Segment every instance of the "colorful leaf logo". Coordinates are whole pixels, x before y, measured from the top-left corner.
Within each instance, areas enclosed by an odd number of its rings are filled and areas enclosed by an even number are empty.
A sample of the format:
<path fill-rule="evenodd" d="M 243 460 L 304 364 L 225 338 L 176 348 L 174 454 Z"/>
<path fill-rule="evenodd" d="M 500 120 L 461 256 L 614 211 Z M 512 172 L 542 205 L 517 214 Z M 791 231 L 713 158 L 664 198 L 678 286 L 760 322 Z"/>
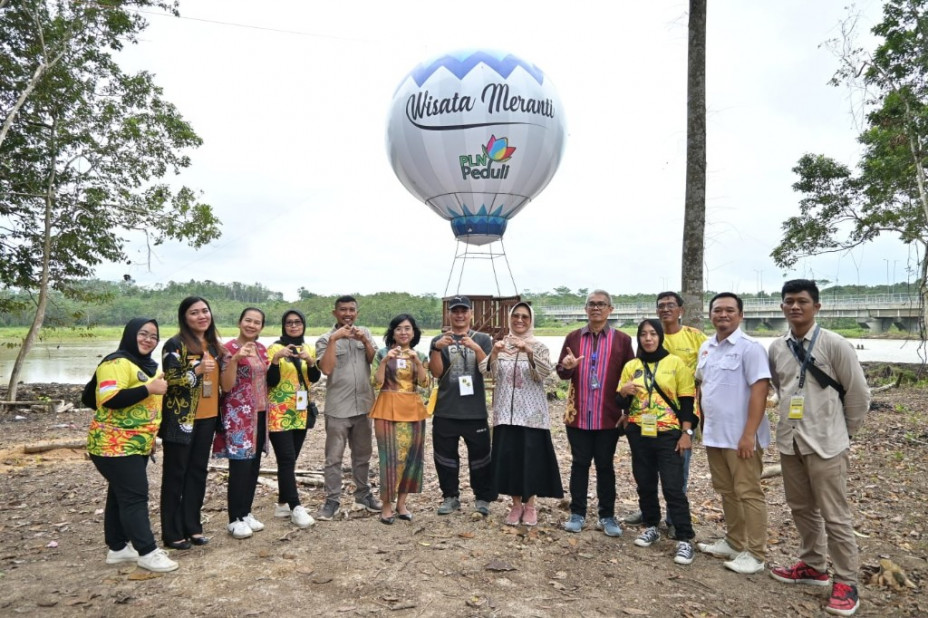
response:
<path fill-rule="evenodd" d="M 483 148 L 485 154 L 494 162 L 507 162 L 510 158 L 517 148 L 508 146 L 508 137 L 497 138 L 492 134 L 488 142 Z"/>

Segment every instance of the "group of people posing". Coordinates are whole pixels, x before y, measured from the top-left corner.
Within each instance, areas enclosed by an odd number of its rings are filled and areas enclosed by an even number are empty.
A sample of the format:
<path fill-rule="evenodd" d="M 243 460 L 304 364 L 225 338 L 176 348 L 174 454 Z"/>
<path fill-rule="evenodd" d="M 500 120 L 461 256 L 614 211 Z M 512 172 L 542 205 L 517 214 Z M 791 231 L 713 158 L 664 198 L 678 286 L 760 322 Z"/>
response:
<path fill-rule="evenodd" d="M 131 562 L 151 571 L 170 571 L 179 567 L 155 541 L 148 517 L 147 463 L 153 459 L 156 434 L 163 441 L 161 520 L 163 546 L 180 551 L 208 543 L 200 522 L 210 455 L 229 458 L 228 533 L 239 540 L 265 528 L 251 513 L 261 459 L 271 444 L 277 461 L 278 498 L 274 514 L 302 528 L 337 517 L 342 505 L 342 458 L 349 447 L 356 507 L 378 513 L 382 524 L 414 519 L 406 500 L 423 486 L 426 419 L 432 415 L 433 459 L 442 495 L 438 516 L 460 510 L 458 442 L 466 443 L 474 510 L 485 517 L 501 492 L 512 497 L 505 524 L 537 526 L 536 498 L 563 498 L 561 478 L 551 437 L 545 380 L 553 372 L 569 383 L 564 419 L 571 455 L 567 532 L 578 533 L 585 527 L 590 466 L 596 465 L 597 527 L 610 537 L 623 534 L 615 515 L 616 483 L 614 459 L 619 436 L 627 436 L 641 511 L 624 519 L 644 528 L 633 544 L 648 548 L 661 540 L 659 484 L 666 502 L 666 521 L 676 542 L 673 561 L 684 566 L 694 561 L 693 529 L 686 492 L 693 439 L 701 431 L 714 488 L 721 496 L 727 536 L 696 546 L 739 574 L 764 570 L 768 513 L 761 483 L 762 454 L 772 438 L 765 408 L 770 384 L 779 393 L 780 411 L 776 434 L 787 499 L 801 537 L 800 562 L 769 571 L 779 582 L 830 585 L 826 561 L 830 554 L 835 576 L 827 611 L 844 616 L 857 611 L 857 549 L 846 488 L 849 442 L 869 407 L 869 390 L 851 343 L 814 323 L 820 296 L 814 281 L 796 280 L 784 284 L 782 307 L 791 329 L 767 350 L 740 329 L 744 306 L 736 294 L 720 293 L 710 301 L 711 337 L 682 324 L 683 298 L 671 291 L 657 297 L 657 317 L 638 324 L 636 353 L 629 336 L 610 326 L 611 296 L 601 289 L 589 293 L 585 307 L 588 324 L 568 334 L 556 362 L 534 333 L 532 306 L 521 301 L 509 310 L 509 333 L 498 341 L 472 329 L 473 307 L 467 296 L 448 301 L 450 329 L 431 339 L 428 355 L 415 350 L 422 334 L 413 316 L 404 313 L 392 319 L 379 350 L 369 330 L 357 325 L 358 303 L 348 295 L 335 300 L 335 325 L 310 348 L 304 340 L 305 316 L 293 308 L 282 315 L 281 337 L 266 349 L 258 340 L 266 318 L 260 308 L 246 308 L 240 316 L 238 337 L 221 345 L 207 300 L 193 296 L 183 300 L 178 311 L 179 332 L 162 347 L 162 372 L 151 355 L 160 342 L 159 326 L 154 319 L 137 318 L 127 324 L 118 350 L 105 358 L 96 371 L 96 410 L 87 441 L 92 461 L 108 482 L 104 527 L 108 564 Z M 306 436 L 319 413 L 308 391 L 325 374 L 325 500 L 313 518 L 300 502 L 294 468 Z M 368 473 L 374 439 L 379 449 L 379 500 L 372 492 Z M 493 379 L 492 415 L 487 407 L 484 377 Z M 428 408 L 422 396 L 435 384 Z"/>

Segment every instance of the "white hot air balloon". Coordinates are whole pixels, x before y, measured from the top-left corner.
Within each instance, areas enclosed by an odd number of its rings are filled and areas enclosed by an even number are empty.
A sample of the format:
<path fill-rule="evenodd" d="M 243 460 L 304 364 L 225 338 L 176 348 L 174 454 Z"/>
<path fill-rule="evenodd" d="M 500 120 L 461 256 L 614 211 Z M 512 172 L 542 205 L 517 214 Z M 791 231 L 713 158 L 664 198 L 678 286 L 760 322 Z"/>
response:
<path fill-rule="evenodd" d="M 416 67 L 403 79 L 395 93 L 389 113 L 386 140 L 389 159 L 398 178 L 410 192 L 450 222 L 457 240 L 474 245 L 483 245 L 503 238 L 508 221 L 547 186 L 557 169 L 563 153 L 565 130 L 564 114 L 552 83 L 538 67 L 511 54 L 481 50 L 471 50 L 446 54 Z"/>

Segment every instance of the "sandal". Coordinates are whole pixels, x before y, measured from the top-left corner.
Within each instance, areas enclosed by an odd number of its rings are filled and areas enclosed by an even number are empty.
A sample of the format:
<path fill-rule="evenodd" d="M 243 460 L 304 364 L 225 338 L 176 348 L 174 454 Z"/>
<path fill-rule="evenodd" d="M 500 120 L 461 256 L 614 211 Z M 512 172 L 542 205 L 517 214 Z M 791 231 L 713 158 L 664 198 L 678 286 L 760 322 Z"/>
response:
<path fill-rule="evenodd" d="M 165 541 L 165 546 L 171 549 L 178 550 L 190 550 L 192 546 L 189 540 L 183 539 L 182 540 L 170 542 Z"/>
<path fill-rule="evenodd" d="M 412 521 L 413 517 L 412 513 L 408 512 L 406 513 L 398 513 L 397 515 L 399 519 L 406 521 Z"/>
<path fill-rule="evenodd" d="M 396 517 L 392 516 L 385 518 L 381 516 L 379 519 L 380 523 L 387 525 L 392 525 L 395 521 Z"/>

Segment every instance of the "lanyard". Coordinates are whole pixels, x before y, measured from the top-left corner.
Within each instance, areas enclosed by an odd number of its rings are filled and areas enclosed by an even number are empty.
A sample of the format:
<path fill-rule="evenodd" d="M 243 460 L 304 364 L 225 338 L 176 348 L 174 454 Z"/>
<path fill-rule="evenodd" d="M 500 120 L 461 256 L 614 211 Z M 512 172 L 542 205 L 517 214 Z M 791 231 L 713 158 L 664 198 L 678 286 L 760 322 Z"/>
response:
<path fill-rule="evenodd" d="M 647 362 L 643 362 L 644 368 L 644 385 L 648 393 L 648 402 L 647 409 L 651 409 L 652 394 L 656 385 L 656 376 L 659 364 L 660 361 L 655 362 L 653 371 L 651 371 Z"/>
<path fill-rule="evenodd" d="M 793 345 L 789 346 L 793 354 L 800 363 L 800 372 L 798 388 L 801 392 L 804 386 L 807 368 L 812 358 L 812 351 L 820 331 L 820 326 L 816 324 L 808 349 L 804 351 L 804 357 L 800 356 L 799 351 L 803 350 L 802 345 L 802 341 L 792 341 Z"/>

